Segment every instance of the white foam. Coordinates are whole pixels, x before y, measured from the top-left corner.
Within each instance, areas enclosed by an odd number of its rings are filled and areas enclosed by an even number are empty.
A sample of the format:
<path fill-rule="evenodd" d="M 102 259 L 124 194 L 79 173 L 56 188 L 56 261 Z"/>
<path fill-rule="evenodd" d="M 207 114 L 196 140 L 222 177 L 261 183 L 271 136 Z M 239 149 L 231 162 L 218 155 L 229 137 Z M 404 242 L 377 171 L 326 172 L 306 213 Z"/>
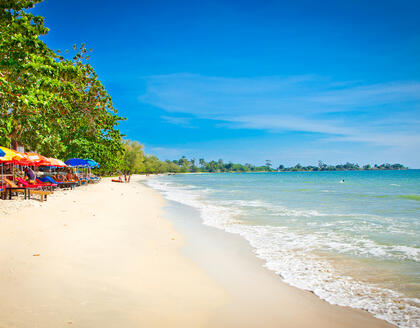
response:
<path fill-rule="evenodd" d="M 322 299 L 334 304 L 364 309 L 372 313 L 377 317 L 388 321 L 400 327 L 420 327 L 420 314 L 419 307 L 415 305 L 420 300 L 407 298 L 400 293 L 374 285 L 355 280 L 351 277 L 338 274 L 326 259 L 316 255 L 316 250 L 332 250 L 339 253 L 348 253 L 383 258 L 409 259 L 420 262 L 420 249 L 406 246 L 392 246 L 380 245 L 373 241 L 362 237 L 358 238 L 346 236 L 337 232 L 300 233 L 283 226 L 269 226 L 238 224 L 238 219 L 243 212 L 240 208 L 266 206 L 263 201 L 250 201 L 236 200 L 216 202 L 203 199 L 199 189 L 193 187 L 173 184 L 157 179 L 150 179 L 146 182 L 152 187 L 162 192 L 166 198 L 191 206 L 199 210 L 204 224 L 219 228 L 231 233 L 239 234 L 249 241 L 257 256 L 266 261 L 265 266 L 280 275 L 290 285 L 313 292 Z M 315 211 L 288 209 L 282 206 L 277 206 L 274 213 L 279 216 L 317 217 L 326 215 Z M 344 220 L 343 226 L 349 223 Z"/>

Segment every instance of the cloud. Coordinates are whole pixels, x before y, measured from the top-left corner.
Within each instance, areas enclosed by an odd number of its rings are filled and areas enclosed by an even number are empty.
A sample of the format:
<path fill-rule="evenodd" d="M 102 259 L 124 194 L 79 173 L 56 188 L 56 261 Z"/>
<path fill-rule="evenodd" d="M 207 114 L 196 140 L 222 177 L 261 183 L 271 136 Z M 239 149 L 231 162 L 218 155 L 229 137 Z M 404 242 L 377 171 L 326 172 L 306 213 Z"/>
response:
<path fill-rule="evenodd" d="M 420 82 L 414 81 L 410 81 L 408 82 L 399 82 L 361 86 L 339 90 L 329 91 L 323 92 L 316 96 L 308 98 L 309 100 L 315 103 L 321 103 L 334 106 L 343 106 L 362 107 L 396 103 L 410 101 L 420 101 Z"/>
<path fill-rule="evenodd" d="M 161 116 L 161 120 L 162 119 L 166 122 L 171 124 L 183 126 L 183 127 L 194 128 L 191 125 L 192 118 L 190 117 L 185 117 L 169 116 L 163 115 L 165 116 Z"/>
<path fill-rule="evenodd" d="M 415 101 L 418 107 L 420 99 L 420 81 L 409 81 L 367 85 L 355 85 L 356 82 L 339 82 L 326 78 L 310 75 L 287 77 L 272 76 L 268 77 L 244 78 L 234 78 L 216 77 L 187 74 L 171 74 L 158 76 L 144 77 L 146 84 L 146 93 L 138 97 L 141 101 L 164 109 L 170 112 L 176 112 L 189 113 L 211 118 L 216 115 L 235 114 L 251 114 L 260 113 L 269 114 L 292 111 L 304 114 L 311 113 L 324 113 L 346 111 L 375 110 L 375 106 L 388 105 L 395 105 Z"/>
<path fill-rule="evenodd" d="M 357 132 L 353 129 L 345 126 L 339 121 L 313 119 L 289 115 L 290 116 L 280 115 L 272 115 L 268 116 L 262 115 L 253 115 L 251 116 L 243 116 L 226 118 L 230 122 L 226 125 L 235 128 L 259 129 L 268 130 L 273 132 L 284 131 L 290 131 L 309 132 L 325 134 L 330 134 L 343 135 Z"/>
<path fill-rule="evenodd" d="M 183 113 L 197 118 L 222 121 L 222 126 L 232 129 L 253 129 L 264 130 L 272 133 L 289 131 L 315 133 L 320 141 L 369 143 L 384 146 L 416 147 L 419 143 L 420 131 L 419 113 L 420 109 L 420 81 L 407 81 L 371 84 L 351 81 L 334 81 L 329 78 L 311 75 L 285 77 L 277 76 L 247 78 L 233 78 L 205 76 L 189 74 L 173 74 L 169 75 L 152 76 L 143 78 L 146 84 L 146 92 L 139 97 L 140 101 L 163 109 L 169 113 Z M 191 117 L 179 117 L 174 114 L 161 117 L 169 123 L 187 126 L 191 124 Z"/>

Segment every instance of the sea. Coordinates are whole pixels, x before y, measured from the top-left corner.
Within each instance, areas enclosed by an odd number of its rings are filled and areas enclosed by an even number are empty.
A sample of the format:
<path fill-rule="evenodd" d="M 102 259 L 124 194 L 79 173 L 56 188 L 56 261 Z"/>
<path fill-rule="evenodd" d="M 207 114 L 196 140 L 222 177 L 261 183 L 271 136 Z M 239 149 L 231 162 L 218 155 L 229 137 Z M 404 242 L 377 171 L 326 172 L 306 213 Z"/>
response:
<path fill-rule="evenodd" d="M 148 179 L 146 183 L 151 187 L 161 192 L 165 198 L 194 208 L 199 211 L 202 223 L 243 237 L 249 242 L 256 256 L 264 260 L 265 266 L 279 275 L 284 282 L 301 289 L 310 291 L 329 303 L 366 310 L 376 316 L 400 327 L 420 327 L 420 170 L 402 170 L 398 171 L 352 171 L 192 174 L 169 175 Z"/>

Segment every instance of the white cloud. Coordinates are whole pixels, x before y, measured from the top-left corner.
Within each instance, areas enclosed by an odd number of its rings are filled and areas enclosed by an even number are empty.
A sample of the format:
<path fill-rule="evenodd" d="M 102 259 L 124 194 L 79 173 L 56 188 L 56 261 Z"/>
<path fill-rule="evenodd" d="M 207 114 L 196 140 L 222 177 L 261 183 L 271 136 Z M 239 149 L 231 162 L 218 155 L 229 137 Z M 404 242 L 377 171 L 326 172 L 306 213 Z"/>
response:
<path fill-rule="evenodd" d="M 317 76 L 309 75 L 286 77 L 275 76 L 250 78 L 235 78 L 217 77 L 188 74 L 174 74 L 157 76 L 144 77 L 147 92 L 139 97 L 141 101 L 163 109 L 169 113 L 184 113 L 198 118 L 222 121 L 225 127 L 233 129 L 258 129 L 273 132 L 295 131 L 321 134 L 318 139 L 324 141 L 366 143 L 376 145 L 396 147 L 411 147 L 418 150 L 420 142 L 420 81 L 410 81 L 365 85 L 359 82 L 335 81 Z M 167 122 L 189 127 L 192 118 L 167 115 L 162 117 Z"/>
<path fill-rule="evenodd" d="M 174 74 L 148 77 L 144 77 L 146 84 L 146 93 L 138 97 L 141 101 L 164 109 L 170 112 L 176 112 L 189 113 L 212 119 L 215 115 L 238 114 L 261 114 L 296 113 L 307 114 L 337 112 L 342 111 L 379 110 L 374 106 L 389 105 L 400 105 L 407 102 L 416 102 L 418 110 L 420 95 L 420 82 L 416 81 L 388 83 L 368 85 L 356 85 L 350 82 L 338 82 L 311 75 L 288 77 L 275 76 L 250 78 L 234 78 L 216 77 L 187 74 Z"/>
<path fill-rule="evenodd" d="M 180 125 L 180 126 L 192 128 L 191 124 L 192 118 L 188 117 L 183 117 L 169 116 L 163 115 L 165 116 L 161 116 L 161 117 L 165 122 L 176 125 Z"/>

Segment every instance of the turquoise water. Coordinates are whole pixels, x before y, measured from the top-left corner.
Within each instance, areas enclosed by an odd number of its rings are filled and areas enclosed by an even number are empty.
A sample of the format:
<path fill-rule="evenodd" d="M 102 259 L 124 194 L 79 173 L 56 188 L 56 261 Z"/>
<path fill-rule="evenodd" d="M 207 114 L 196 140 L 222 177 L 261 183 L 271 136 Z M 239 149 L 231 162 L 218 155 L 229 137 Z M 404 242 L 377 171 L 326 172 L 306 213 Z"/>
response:
<path fill-rule="evenodd" d="M 163 193 L 166 198 L 194 207 L 199 210 L 203 223 L 243 236 L 252 246 L 257 256 L 265 260 L 267 267 L 277 273 L 289 284 L 313 292 L 330 303 L 364 309 L 383 319 L 402 327 L 420 327 L 420 170 L 403 171 L 292 172 L 232 174 L 190 174 L 160 177 L 149 179 L 147 184 Z"/>

